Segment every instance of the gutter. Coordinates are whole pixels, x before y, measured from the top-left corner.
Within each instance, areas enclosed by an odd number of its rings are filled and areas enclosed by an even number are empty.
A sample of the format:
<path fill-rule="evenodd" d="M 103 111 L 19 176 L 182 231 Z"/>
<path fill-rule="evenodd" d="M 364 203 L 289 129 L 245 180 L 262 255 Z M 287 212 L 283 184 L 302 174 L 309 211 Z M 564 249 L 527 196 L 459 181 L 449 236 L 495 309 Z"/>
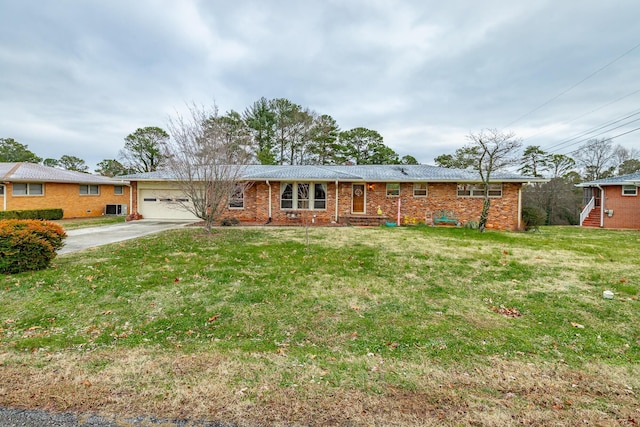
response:
<path fill-rule="evenodd" d="M 265 181 L 268 187 L 268 220 L 266 224 L 267 224 L 271 223 L 272 219 L 272 188 L 270 183 L 269 180 Z"/>
<path fill-rule="evenodd" d="M 339 211 L 339 205 L 338 201 L 339 193 L 339 181 L 337 180 L 335 180 L 336 193 L 335 196 L 335 218 L 336 224 L 339 223 L 339 217 L 338 219 Z"/>

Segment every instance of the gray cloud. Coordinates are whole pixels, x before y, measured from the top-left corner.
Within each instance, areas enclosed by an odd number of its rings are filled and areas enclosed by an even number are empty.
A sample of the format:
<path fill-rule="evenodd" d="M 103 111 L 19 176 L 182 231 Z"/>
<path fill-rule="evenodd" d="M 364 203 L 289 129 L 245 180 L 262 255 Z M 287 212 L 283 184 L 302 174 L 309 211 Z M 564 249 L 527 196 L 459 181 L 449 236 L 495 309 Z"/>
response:
<path fill-rule="evenodd" d="M 256 1 L 214 2 L 161 0 L 93 2 L 74 0 L 50 2 L 0 0 L 0 137 L 13 137 L 42 157 L 79 156 L 92 165 L 105 158 L 116 157 L 125 136 L 142 126 L 165 126 L 169 116 L 189 102 L 218 104 L 221 110 L 243 110 L 260 97 L 284 97 L 323 114 L 332 115 L 344 130 L 361 125 L 380 131 L 386 143 L 401 154 L 412 154 L 424 163 L 465 143 L 467 133 L 489 127 L 510 127 L 529 144 L 550 147 L 585 130 L 616 119 L 636 109 L 639 95 L 635 94 L 590 114 L 584 114 L 639 89 L 637 82 L 640 48 L 634 51 L 544 107 L 533 110 L 640 43 L 640 30 L 635 22 L 640 6 L 634 0 L 569 2 L 437 1 L 328 1 L 324 2 Z M 632 133 L 615 141 L 633 148 L 637 137 Z"/>

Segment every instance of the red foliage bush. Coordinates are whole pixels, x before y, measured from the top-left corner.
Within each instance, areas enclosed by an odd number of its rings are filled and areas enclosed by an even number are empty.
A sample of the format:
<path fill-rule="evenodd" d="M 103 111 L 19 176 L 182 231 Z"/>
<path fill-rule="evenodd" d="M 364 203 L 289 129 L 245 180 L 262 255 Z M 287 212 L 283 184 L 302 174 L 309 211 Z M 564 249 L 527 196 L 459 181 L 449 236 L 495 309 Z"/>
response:
<path fill-rule="evenodd" d="M 125 219 L 126 222 L 130 221 L 139 220 L 143 219 L 143 216 L 137 212 L 136 212 L 128 215 Z"/>
<path fill-rule="evenodd" d="M 63 228 L 57 224 L 51 222 L 35 220 L 0 220 L 0 273 L 8 273 L 12 274 L 25 271 L 40 270 L 48 267 L 51 261 L 56 255 L 56 250 L 61 248 L 66 234 Z"/>

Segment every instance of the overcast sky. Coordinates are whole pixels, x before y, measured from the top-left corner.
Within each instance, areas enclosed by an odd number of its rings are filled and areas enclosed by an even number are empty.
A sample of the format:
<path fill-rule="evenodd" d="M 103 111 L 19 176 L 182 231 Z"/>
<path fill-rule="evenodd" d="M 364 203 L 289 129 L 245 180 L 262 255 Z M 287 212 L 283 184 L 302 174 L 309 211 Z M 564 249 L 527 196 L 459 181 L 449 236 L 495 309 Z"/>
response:
<path fill-rule="evenodd" d="M 538 145 L 553 152 L 570 153 L 588 136 L 614 136 L 640 127 L 637 115 L 582 138 L 568 140 L 584 132 L 640 111 L 640 3 L 636 0 L 482 0 L 420 0 L 410 1 L 342 0 L 290 1 L 102 0 L 0 0 L 0 137 L 16 139 L 42 158 L 58 158 L 65 154 L 79 156 L 92 168 L 103 159 L 116 158 L 126 136 L 142 126 L 166 127 L 168 117 L 184 109 L 186 103 L 217 104 L 221 111 L 242 111 L 260 98 L 286 98 L 318 113 L 331 115 L 344 131 L 358 126 L 377 130 L 399 155 L 411 154 L 422 163 L 433 164 L 433 158 L 465 145 L 465 135 L 488 127 L 515 132 L 528 145 Z M 614 139 L 628 148 L 640 148 L 640 130 Z"/>

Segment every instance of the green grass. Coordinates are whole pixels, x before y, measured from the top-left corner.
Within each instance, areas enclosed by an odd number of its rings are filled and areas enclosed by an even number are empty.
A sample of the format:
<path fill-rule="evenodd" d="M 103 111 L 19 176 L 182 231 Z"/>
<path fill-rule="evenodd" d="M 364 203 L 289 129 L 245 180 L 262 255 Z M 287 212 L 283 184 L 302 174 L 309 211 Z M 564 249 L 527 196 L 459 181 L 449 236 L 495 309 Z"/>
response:
<path fill-rule="evenodd" d="M 222 228 L 207 236 L 199 228 L 183 229 L 58 257 L 49 270 L 3 277 L 0 293 L 0 354 L 89 354 L 93 352 L 150 351 L 181 356 L 211 354 L 254 368 L 231 375 L 230 384 L 243 385 L 255 396 L 263 377 L 275 380 L 280 388 L 297 387 L 301 382 L 322 377 L 324 387 L 355 390 L 375 395 L 394 387 L 410 392 L 420 389 L 426 364 L 448 369 L 490 369 L 499 360 L 542 366 L 561 364 L 577 370 L 589 370 L 594 361 L 624 370 L 640 364 L 640 312 L 637 301 L 640 294 L 640 233 L 629 231 L 586 230 L 575 228 L 544 228 L 541 233 L 510 233 L 448 228 L 310 228 L 308 245 L 304 228 Z M 371 360 L 385 360 L 395 368 L 379 373 Z M 500 309 L 518 309 L 520 318 L 501 315 Z M 102 361 L 91 361 L 91 370 L 101 370 L 106 364 Z M 602 299 L 603 290 L 615 291 L 615 300 Z M 277 356 L 287 357 L 291 367 L 279 366 Z M 313 368 L 298 369 L 291 366 L 306 366 L 313 360 Z M 637 374 L 628 380 L 639 386 Z"/>
<path fill-rule="evenodd" d="M 53 222 L 57 223 L 67 230 L 90 227 L 100 226 L 121 223 L 125 222 L 125 216 L 101 216 L 99 217 L 78 218 L 64 219 L 53 221 Z"/>

